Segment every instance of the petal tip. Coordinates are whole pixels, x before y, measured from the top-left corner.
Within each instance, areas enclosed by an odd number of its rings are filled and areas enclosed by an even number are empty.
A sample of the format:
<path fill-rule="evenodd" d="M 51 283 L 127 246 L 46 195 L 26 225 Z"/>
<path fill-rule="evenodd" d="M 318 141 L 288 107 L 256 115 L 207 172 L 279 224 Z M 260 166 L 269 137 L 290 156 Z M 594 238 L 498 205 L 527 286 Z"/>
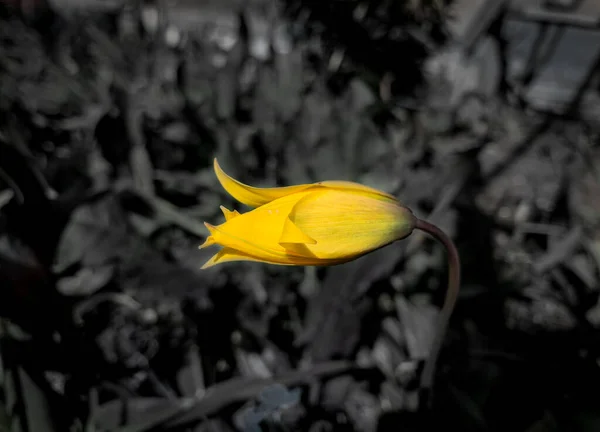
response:
<path fill-rule="evenodd" d="M 214 236 L 216 232 L 216 227 L 212 225 L 207 222 L 204 222 L 204 224 L 208 230 L 209 232 L 209 236 L 208 236 L 203 244 L 199 246 L 199 250 L 215 244 L 217 243 L 214 237 Z"/>
<path fill-rule="evenodd" d="M 221 183 L 221 176 L 225 177 L 229 177 L 223 170 L 218 161 L 216 157 L 215 157 L 213 161 L 213 167 L 218 179 Z"/>
<path fill-rule="evenodd" d="M 205 270 L 209 268 L 213 267 L 217 264 L 211 260 L 213 259 L 210 260 L 205 263 L 205 264 L 200 267 L 201 270 Z"/>
<path fill-rule="evenodd" d="M 204 243 L 197 248 L 202 249 L 213 245 L 216 244 L 216 241 L 215 241 L 213 236 L 212 235 L 208 237 L 207 237 Z"/>
<path fill-rule="evenodd" d="M 220 208 L 224 215 L 226 221 L 228 221 L 235 217 L 239 216 L 241 214 L 236 210 L 230 211 L 225 207 L 221 205 Z"/>
<path fill-rule="evenodd" d="M 224 253 L 222 249 L 214 255 L 199 268 L 203 270 L 213 267 L 219 263 L 219 259 L 223 256 Z"/>

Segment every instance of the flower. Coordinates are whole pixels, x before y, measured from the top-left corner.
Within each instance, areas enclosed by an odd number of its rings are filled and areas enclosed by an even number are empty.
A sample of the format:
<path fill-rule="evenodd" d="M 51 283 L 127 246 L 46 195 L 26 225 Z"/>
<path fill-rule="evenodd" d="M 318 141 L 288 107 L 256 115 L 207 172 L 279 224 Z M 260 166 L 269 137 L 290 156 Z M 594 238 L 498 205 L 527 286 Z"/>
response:
<path fill-rule="evenodd" d="M 345 181 L 325 181 L 312 184 L 272 188 L 257 188 L 246 185 L 225 174 L 215 158 L 214 167 L 217 178 L 225 190 L 238 201 L 254 209 L 246 213 L 231 211 L 221 206 L 226 221 L 217 227 L 205 222 L 210 234 L 201 248 L 219 244 L 223 248 L 203 265 L 203 269 L 222 263 L 234 261 L 253 261 L 284 265 L 334 265 L 352 260 L 410 235 L 416 224 L 416 217 L 392 195 L 357 183 Z"/>

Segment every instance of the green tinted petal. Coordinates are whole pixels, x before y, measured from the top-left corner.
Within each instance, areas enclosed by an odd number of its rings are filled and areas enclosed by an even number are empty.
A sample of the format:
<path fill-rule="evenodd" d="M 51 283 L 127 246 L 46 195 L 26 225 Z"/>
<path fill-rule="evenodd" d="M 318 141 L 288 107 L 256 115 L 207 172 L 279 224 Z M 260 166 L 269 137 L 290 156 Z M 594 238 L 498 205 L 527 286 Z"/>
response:
<path fill-rule="evenodd" d="M 398 202 L 378 199 L 359 193 L 338 190 L 324 189 L 307 195 L 295 205 L 289 216 L 294 223 L 305 235 L 316 240 L 316 244 L 306 244 L 306 249 L 316 256 L 323 259 L 340 259 L 359 256 L 407 236 L 411 233 L 415 225 L 415 218 L 411 211 Z"/>

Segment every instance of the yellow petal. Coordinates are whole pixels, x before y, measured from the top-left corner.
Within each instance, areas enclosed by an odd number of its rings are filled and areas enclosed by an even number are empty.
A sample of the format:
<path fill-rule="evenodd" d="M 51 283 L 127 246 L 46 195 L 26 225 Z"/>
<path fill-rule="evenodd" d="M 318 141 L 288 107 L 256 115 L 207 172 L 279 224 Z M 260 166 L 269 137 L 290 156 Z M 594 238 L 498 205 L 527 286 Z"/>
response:
<path fill-rule="evenodd" d="M 223 248 L 208 260 L 200 269 L 206 269 L 222 263 L 236 261 L 262 261 L 260 260 L 230 248 Z"/>
<path fill-rule="evenodd" d="M 317 244 L 316 240 L 307 235 L 291 221 L 288 216 L 284 221 L 282 234 L 279 239 L 279 244 L 291 243 L 292 244 Z"/>
<path fill-rule="evenodd" d="M 298 192 L 310 187 L 310 185 L 302 185 L 285 187 L 269 188 L 259 188 L 246 185 L 236 180 L 224 172 L 218 163 L 216 157 L 214 160 L 214 169 L 217 177 L 223 188 L 236 200 L 250 207 L 255 208 L 268 203 L 274 200 L 293 193 Z"/>
<path fill-rule="evenodd" d="M 214 226 L 206 222 L 203 224 L 206 226 L 210 233 L 203 244 L 199 246 L 199 249 L 202 249 L 208 247 L 217 243 L 214 236 L 216 229 Z"/>
<path fill-rule="evenodd" d="M 236 180 L 224 172 L 215 157 L 214 162 L 214 169 L 217 177 L 223 188 L 236 200 L 250 207 L 254 208 L 259 207 L 272 201 L 288 195 L 314 188 L 328 188 L 377 196 L 382 199 L 396 201 L 394 196 L 379 190 L 353 182 L 347 181 L 324 181 L 311 184 L 305 184 L 293 186 L 270 188 L 259 188 L 246 185 Z"/>
<path fill-rule="evenodd" d="M 248 212 L 231 219 L 220 225 L 215 227 L 209 224 L 205 224 L 209 230 L 214 242 L 227 248 L 235 250 L 251 256 L 257 257 L 265 261 L 280 261 L 284 262 L 287 258 L 288 253 L 284 247 L 279 244 L 288 216 L 296 203 L 310 192 L 301 192 L 301 193 L 288 195 Z M 307 241 L 313 243 L 313 239 L 305 237 L 296 231 L 290 231 L 296 234 L 295 241 Z"/>
<path fill-rule="evenodd" d="M 322 186 L 328 188 L 335 189 L 343 191 L 352 192 L 356 192 L 366 194 L 372 196 L 374 195 L 380 198 L 397 202 L 397 199 L 392 195 L 377 189 L 360 184 L 348 181 L 324 181 L 313 184 L 316 186 Z"/>
<path fill-rule="evenodd" d="M 277 265 L 298 265 L 307 266 L 316 265 L 323 266 L 340 264 L 349 260 L 324 260 L 313 258 L 298 257 L 292 255 L 288 257 L 282 256 L 278 258 L 273 258 L 269 259 L 265 258 L 258 258 L 230 248 L 225 247 L 208 260 L 200 269 L 206 269 L 222 263 L 238 261 L 260 262 Z"/>
<path fill-rule="evenodd" d="M 306 252 L 322 259 L 343 259 L 354 258 L 408 236 L 414 228 L 415 218 L 410 210 L 402 206 L 399 202 L 377 199 L 372 196 L 331 189 L 322 189 L 308 194 L 299 201 L 288 216 L 303 233 L 316 240 L 316 244 L 305 244 Z"/>
<path fill-rule="evenodd" d="M 298 201 L 312 192 L 304 192 L 283 197 L 249 212 L 241 214 L 218 226 L 214 226 L 205 223 L 210 233 L 211 244 L 217 244 L 224 247 L 224 252 L 213 257 L 206 265 L 210 266 L 225 261 L 246 260 L 285 265 L 329 265 L 341 263 L 345 261 L 336 258 L 329 260 L 319 258 L 306 250 L 306 244 L 314 244 L 315 240 L 298 229 L 288 217 L 291 211 Z M 279 243 L 282 238 L 283 228 L 287 227 L 283 239 L 291 243 Z"/>
<path fill-rule="evenodd" d="M 224 215 L 226 221 L 230 220 L 231 219 L 240 215 L 240 213 L 236 210 L 231 211 L 226 208 L 227 207 L 221 206 L 220 207 Z"/>

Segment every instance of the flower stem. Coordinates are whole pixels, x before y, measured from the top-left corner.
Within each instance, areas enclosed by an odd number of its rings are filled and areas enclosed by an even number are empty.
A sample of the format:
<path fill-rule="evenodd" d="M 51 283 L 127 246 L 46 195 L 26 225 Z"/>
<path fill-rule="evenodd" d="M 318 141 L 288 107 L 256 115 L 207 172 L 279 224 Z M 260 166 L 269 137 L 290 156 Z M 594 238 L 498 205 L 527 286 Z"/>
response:
<path fill-rule="evenodd" d="M 424 220 L 417 219 L 415 228 L 427 233 L 443 244 L 447 251 L 448 259 L 448 284 L 444 303 L 438 317 L 437 330 L 428 357 L 425 362 L 420 382 L 420 400 L 419 405 L 420 409 L 430 408 L 431 404 L 431 395 L 435 373 L 437 359 L 442 346 L 447 327 L 458 296 L 460 285 L 460 260 L 458 252 L 452 240 L 438 227 Z"/>

